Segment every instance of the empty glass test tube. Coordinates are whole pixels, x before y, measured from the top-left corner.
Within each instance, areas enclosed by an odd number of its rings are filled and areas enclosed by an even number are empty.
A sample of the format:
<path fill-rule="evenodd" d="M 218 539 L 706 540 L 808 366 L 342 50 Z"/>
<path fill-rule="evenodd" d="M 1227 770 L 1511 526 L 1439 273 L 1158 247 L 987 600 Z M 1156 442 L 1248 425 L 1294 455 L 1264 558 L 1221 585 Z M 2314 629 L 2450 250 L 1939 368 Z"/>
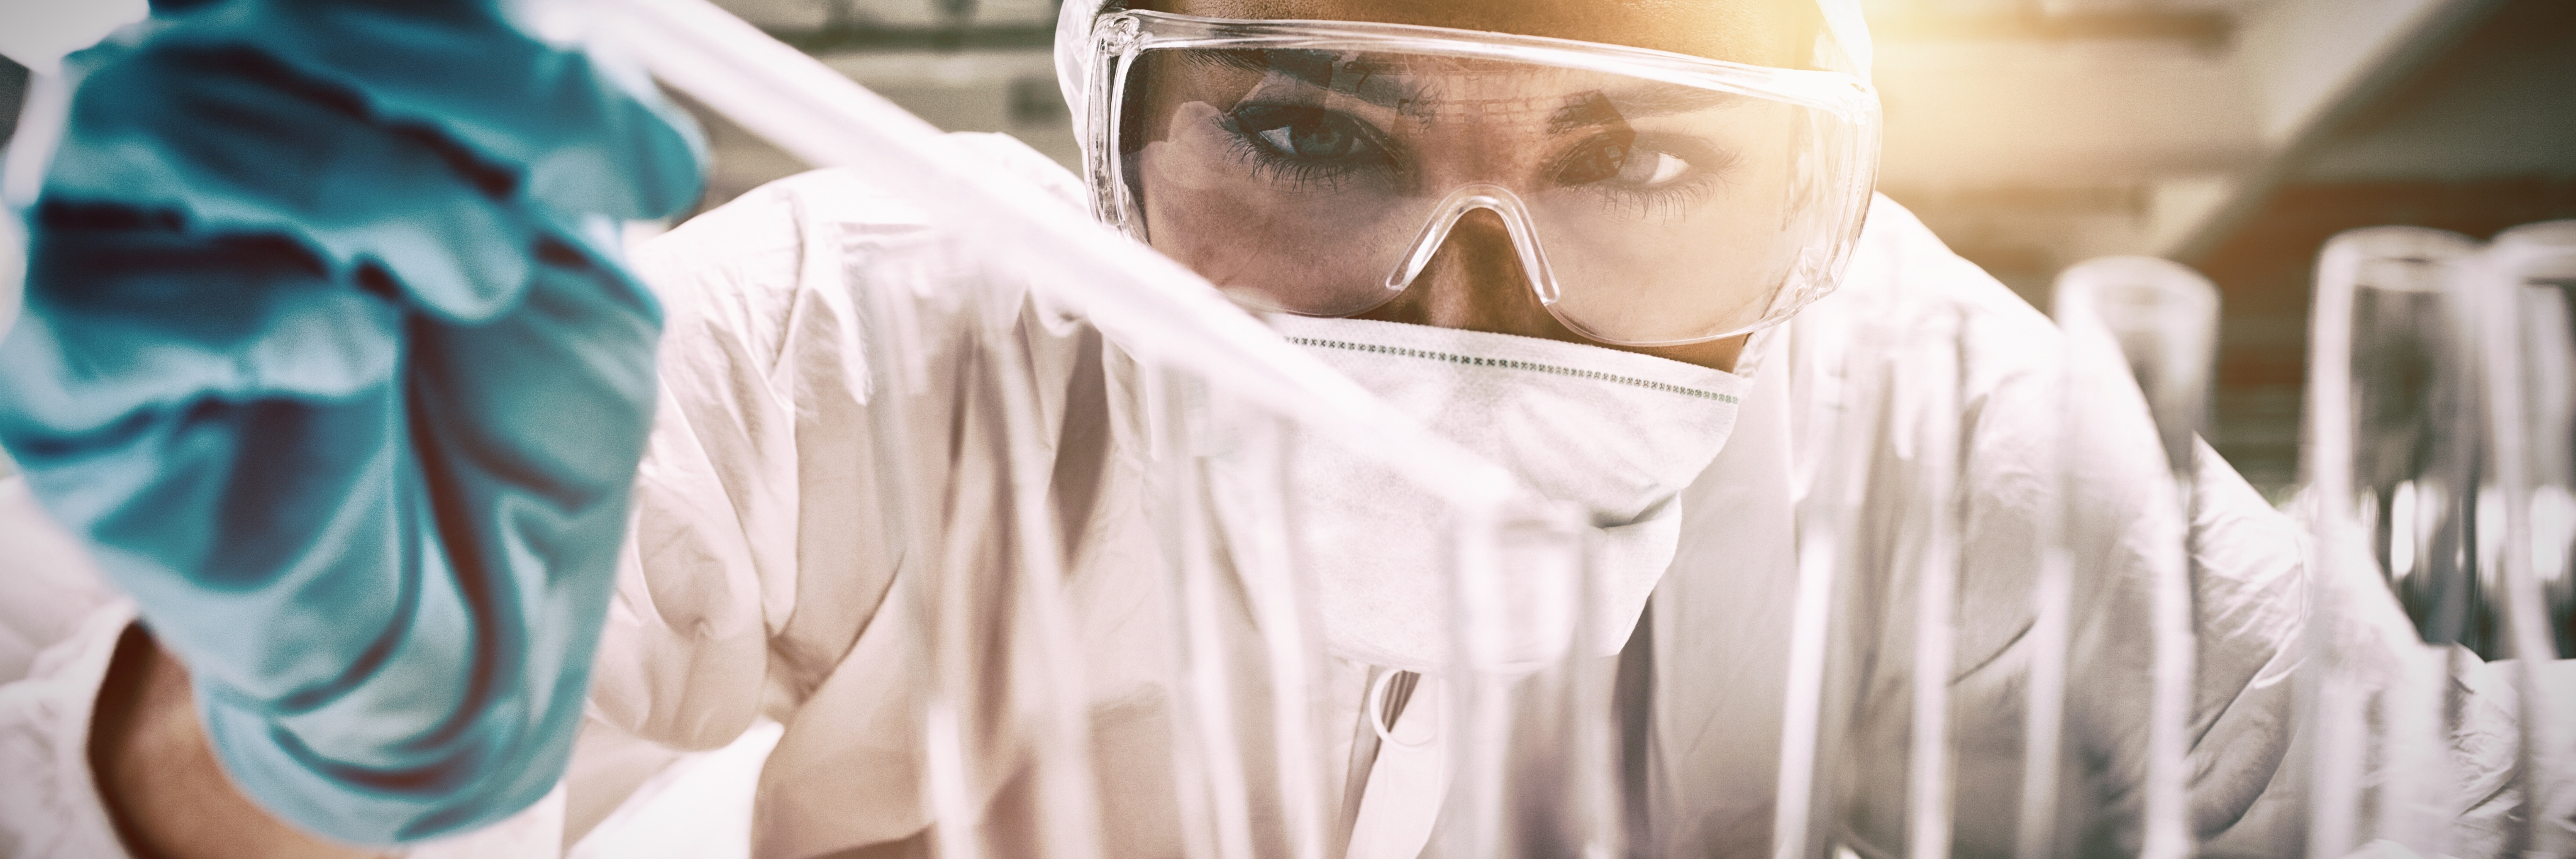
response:
<path fill-rule="evenodd" d="M 2176 490 L 2173 545 L 2152 555 L 2156 565 L 2151 599 L 2153 650 L 2141 856 L 2171 859 L 2190 854 L 2194 837 L 2189 808 L 2191 698 L 2195 679 L 2195 588 L 2189 536 L 2200 429 L 2204 423 L 2218 327 L 2218 293 L 2205 277 L 2178 263 L 2147 257 L 2111 257 L 2089 261 L 2067 270 L 2056 282 L 2055 317 L 2072 345 L 2087 338 L 2106 338 L 2126 360 L 2149 409 Z M 2043 643 L 2063 649 L 2067 587 L 2045 582 L 2038 590 L 2059 603 L 2039 605 L 2040 621 L 2058 640 Z M 2031 771 L 2053 779 L 2058 748 L 2034 745 Z M 2026 802 L 2027 825 L 2046 825 L 2054 817 L 2044 808 Z M 2063 691 L 2063 675 L 2033 680 L 2033 692 Z M 2062 715 L 2062 702 L 2034 701 L 2034 712 Z M 2032 731 L 2032 737 L 2056 738 L 2059 725 Z M 2066 670 L 2062 655 L 2045 666 L 2054 673 Z M 2052 839 L 2033 833 L 2024 842 L 2044 844 Z M 2061 564 L 2041 575 L 2066 572 Z"/>
<path fill-rule="evenodd" d="M 2368 607 L 2351 581 L 2387 581 L 2409 605 L 2427 639 L 2472 639 L 2474 627 L 2443 608 L 2478 588 L 2474 554 L 2477 438 L 2465 398 L 2476 389 L 2459 306 L 2460 277 L 2477 244 L 2457 234 L 2415 227 L 2380 227 L 2345 232 L 2328 241 L 2319 258 L 2311 324 L 2305 462 L 2312 590 L 2302 647 L 2308 652 L 2298 677 L 2299 743 L 2309 764 L 2307 854 L 2340 857 L 2377 838 L 2436 853 L 2448 847 L 2444 787 L 2453 780 L 2444 742 L 2446 657 L 2439 651 L 2401 652 L 2394 670 L 2346 663 L 2338 636 L 2362 634 Z"/>
<path fill-rule="evenodd" d="M 2576 662 L 2576 586 L 2571 586 L 2570 551 L 2576 544 L 2576 299 L 2576 221 L 2554 221 L 2518 227 L 2498 234 L 2481 262 L 2477 279 L 2478 341 L 2484 346 L 2492 472 L 2502 509 L 2502 533 L 2493 581 L 2502 622 L 2502 654 L 2512 658 L 2520 708 L 2520 776 L 2526 828 L 2509 848 L 2527 855 L 2568 855 L 2576 850 L 2576 837 L 2566 826 L 2576 815 L 2576 796 L 2564 786 L 2576 754 L 2576 713 L 2563 712 L 2564 689 L 2576 686 Z"/>

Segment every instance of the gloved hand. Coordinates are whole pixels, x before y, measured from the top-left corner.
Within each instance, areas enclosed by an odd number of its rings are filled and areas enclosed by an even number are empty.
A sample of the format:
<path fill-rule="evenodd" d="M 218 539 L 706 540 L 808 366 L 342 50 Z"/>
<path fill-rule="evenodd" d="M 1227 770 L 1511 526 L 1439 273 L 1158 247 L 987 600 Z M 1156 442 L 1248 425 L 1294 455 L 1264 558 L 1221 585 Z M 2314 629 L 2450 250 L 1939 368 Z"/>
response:
<path fill-rule="evenodd" d="M 584 55 L 553 48 L 516 31 L 490 0 L 220 0 L 171 9 L 65 61 L 70 110 L 30 219 L 25 314 L 0 347 L 0 437 L 50 512 L 90 541 L 109 578 L 135 596 L 150 632 L 186 659 L 214 751 L 243 791 L 277 816 L 332 839 L 372 845 L 418 840 L 499 820 L 546 794 L 568 758 L 652 407 L 659 304 L 615 263 L 617 220 L 663 216 L 696 201 L 700 144 L 674 109 L 616 85 Z"/>

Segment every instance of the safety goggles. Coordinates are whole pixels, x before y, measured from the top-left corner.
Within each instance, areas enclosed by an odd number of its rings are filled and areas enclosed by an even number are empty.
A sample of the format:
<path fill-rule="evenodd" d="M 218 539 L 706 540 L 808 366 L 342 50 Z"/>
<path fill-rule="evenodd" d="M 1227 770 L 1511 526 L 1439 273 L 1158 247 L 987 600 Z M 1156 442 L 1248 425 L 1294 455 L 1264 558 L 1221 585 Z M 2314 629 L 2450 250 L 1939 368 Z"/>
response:
<path fill-rule="evenodd" d="M 1482 211 L 1480 251 L 1508 255 L 1540 303 L 1570 329 L 1596 341 L 1624 345 L 1676 345 L 1733 336 L 1774 323 L 1833 288 L 1857 238 L 1874 182 L 1879 136 L 1877 95 L 1862 79 L 1840 72 L 1765 67 L 1613 45 L 1395 24 L 1214 19 L 1121 10 L 1095 20 L 1086 167 L 1099 216 L 1261 309 L 1315 316 L 1361 315 L 1393 299 L 1420 278 L 1466 219 Z"/>

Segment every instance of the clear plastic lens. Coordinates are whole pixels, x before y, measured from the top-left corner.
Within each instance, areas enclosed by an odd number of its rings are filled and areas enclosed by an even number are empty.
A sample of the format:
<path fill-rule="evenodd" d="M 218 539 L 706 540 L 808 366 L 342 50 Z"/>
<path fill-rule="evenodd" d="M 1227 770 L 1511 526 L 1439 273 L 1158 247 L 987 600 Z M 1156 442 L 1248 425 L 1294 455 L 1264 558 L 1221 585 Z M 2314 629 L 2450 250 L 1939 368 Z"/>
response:
<path fill-rule="evenodd" d="M 1320 316 L 1354 315 L 1380 306 L 1424 277 L 1500 278 L 1525 283 L 1559 320 L 1594 339 L 1621 344 L 1681 343 L 1727 336 L 1774 321 L 1832 287 L 1866 207 L 1876 138 L 1874 99 L 1860 83 L 1828 73 L 1773 70 L 1666 55 L 1624 74 L 1615 61 L 1428 38 L 1344 34 L 1281 46 L 1259 34 L 1208 37 L 1209 22 L 1138 15 L 1145 33 L 1125 62 L 1101 131 L 1124 194 L 1111 217 L 1169 256 L 1264 309 Z M 1157 29 L 1187 29 L 1193 36 L 1156 42 Z"/>

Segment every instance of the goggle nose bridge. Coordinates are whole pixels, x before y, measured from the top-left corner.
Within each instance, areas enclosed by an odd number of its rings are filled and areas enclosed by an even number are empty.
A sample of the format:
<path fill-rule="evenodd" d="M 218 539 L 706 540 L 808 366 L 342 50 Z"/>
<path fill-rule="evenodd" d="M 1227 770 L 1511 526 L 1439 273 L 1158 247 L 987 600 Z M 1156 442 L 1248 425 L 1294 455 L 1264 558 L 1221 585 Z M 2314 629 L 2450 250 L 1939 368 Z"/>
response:
<path fill-rule="evenodd" d="M 1531 289 L 1543 306 L 1553 306 L 1562 296 L 1537 235 L 1535 221 L 1520 198 L 1508 189 L 1492 183 L 1471 183 L 1452 191 L 1435 206 L 1429 219 L 1385 284 L 1390 292 L 1403 292 L 1427 267 L 1457 223 L 1466 213 L 1480 209 L 1493 211 L 1501 220 Z"/>

